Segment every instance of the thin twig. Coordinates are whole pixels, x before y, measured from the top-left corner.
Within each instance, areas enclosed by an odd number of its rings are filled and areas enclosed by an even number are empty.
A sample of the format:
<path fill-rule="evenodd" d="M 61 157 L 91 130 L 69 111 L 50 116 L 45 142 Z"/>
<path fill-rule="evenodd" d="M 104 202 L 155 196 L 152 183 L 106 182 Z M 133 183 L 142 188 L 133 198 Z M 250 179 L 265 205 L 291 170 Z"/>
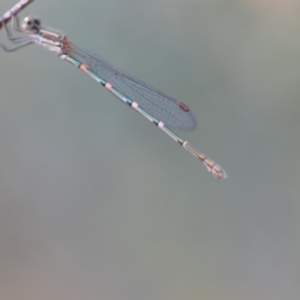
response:
<path fill-rule="evenodd" d="M 17 14 L 31 3 L 35 0 L 22 0 L 20 1 L 8 11 L 0 18 L 0 30 L 2 27 L 4 22 L 6 24 L 10 20 L 12 16 Z"/>

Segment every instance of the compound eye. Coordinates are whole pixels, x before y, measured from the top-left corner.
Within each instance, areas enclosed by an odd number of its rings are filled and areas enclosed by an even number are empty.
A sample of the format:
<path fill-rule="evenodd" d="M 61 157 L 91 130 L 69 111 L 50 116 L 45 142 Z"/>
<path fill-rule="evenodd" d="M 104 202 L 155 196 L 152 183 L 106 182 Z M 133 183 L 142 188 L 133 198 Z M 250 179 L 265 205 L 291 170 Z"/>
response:
<path fill-rule="evenodd" d="M 33 22 L 33 18 L 31 17 L 26 17 L 24 20 L 22 27 L 24 30 L 31 30 L 34 24 Z"/>
<path fill-rule="evenodd" d="M 40 26 L 41 25 L 41 21 L 39 19 L 35 18 L 34 21 L 34 25 L 36 26 Z"/>
<path fill-rule="evenodd" d="M 21 26 L 22 30 L 26 31 L 24 32 L 28 32 L 32 33 L 35 32 L 35 33 L 39 31 L 41 22 L 38 18 L 30 16 L 26 16 L 28 17 L 24 18 L 23 24 Z"/>

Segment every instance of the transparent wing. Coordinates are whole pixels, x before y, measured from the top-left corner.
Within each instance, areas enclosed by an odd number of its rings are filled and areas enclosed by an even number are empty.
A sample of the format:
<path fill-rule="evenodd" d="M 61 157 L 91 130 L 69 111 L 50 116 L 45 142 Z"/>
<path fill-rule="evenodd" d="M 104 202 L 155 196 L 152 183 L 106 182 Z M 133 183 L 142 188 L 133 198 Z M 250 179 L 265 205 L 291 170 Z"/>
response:
<path fill-rule="evenodd" d="M 128 98 L 138 103 L 140 107 L 141 107 L 156 119 L 164 122 L 166 126 L 174 129 L 186 131 L 192 131 L 196 129 L 197 125 L 197 121 L 195 116 L 188 106 L 183 103 L 152 87 L 131 76 L 116 68 L 98 56 L 71 43 L 71 56 L 72 56 L 79 61 L 87 65 L 89 69 L 102 79 L 109 82 L 121 93 Z"/>

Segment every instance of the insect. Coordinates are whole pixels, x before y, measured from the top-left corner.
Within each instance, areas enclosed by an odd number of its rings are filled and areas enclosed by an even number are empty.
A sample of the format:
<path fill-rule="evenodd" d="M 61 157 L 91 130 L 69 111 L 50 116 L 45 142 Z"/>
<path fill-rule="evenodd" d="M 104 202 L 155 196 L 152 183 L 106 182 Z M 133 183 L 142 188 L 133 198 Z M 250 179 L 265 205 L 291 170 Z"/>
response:
<path fill-rule="evenodd" d="M 22 33 L 21 37 L 13 37 L 10 32 L 5 20 L 1 22 L 8 38 L 14 45 L 11 49 L 0 43 L 1 48 L 8 52 L 16 51 L 28 45 L 35 44 L 39 45 L 50 51 L 55 53 L 62 59 L 70 63 L 85 73 L 114 95 L 121 101 L 139 113 L 155 125 L 181 146 L 201 161 L 212 175 L 216 178 L 220 179 L 228 177 L 225 170 L 219 165 L 195 148 L 187 141 L 181 138 L 170 129 L 189 131 L 195 130 L 197 123 L 196 117 L 187 105 L 164 93 L 123 72 L 91 52 L 75 45 L 70 40 L 65 34 L 59 31 L 41 26 L 41 20 L 32 16 L 25 17 L 20 27 L 18 18 L 13 11 L 12 18 L 12 27 L 17 32 Z"/>

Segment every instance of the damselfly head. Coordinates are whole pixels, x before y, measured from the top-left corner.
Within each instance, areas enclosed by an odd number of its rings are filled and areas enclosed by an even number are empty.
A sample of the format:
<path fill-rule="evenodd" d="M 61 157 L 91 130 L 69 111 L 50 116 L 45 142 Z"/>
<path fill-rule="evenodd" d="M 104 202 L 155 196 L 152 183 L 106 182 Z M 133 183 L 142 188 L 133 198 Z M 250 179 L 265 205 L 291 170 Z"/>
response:
<path fill-rule="evenodd" d="M 36 17 L 30 16 L 26 16 L 28 17 L 25 17 L 21 26 L 22 30 L 25 30 L 23 31 L 34 33 L 38 32 L 41 24 L 41 21 Z"/>

